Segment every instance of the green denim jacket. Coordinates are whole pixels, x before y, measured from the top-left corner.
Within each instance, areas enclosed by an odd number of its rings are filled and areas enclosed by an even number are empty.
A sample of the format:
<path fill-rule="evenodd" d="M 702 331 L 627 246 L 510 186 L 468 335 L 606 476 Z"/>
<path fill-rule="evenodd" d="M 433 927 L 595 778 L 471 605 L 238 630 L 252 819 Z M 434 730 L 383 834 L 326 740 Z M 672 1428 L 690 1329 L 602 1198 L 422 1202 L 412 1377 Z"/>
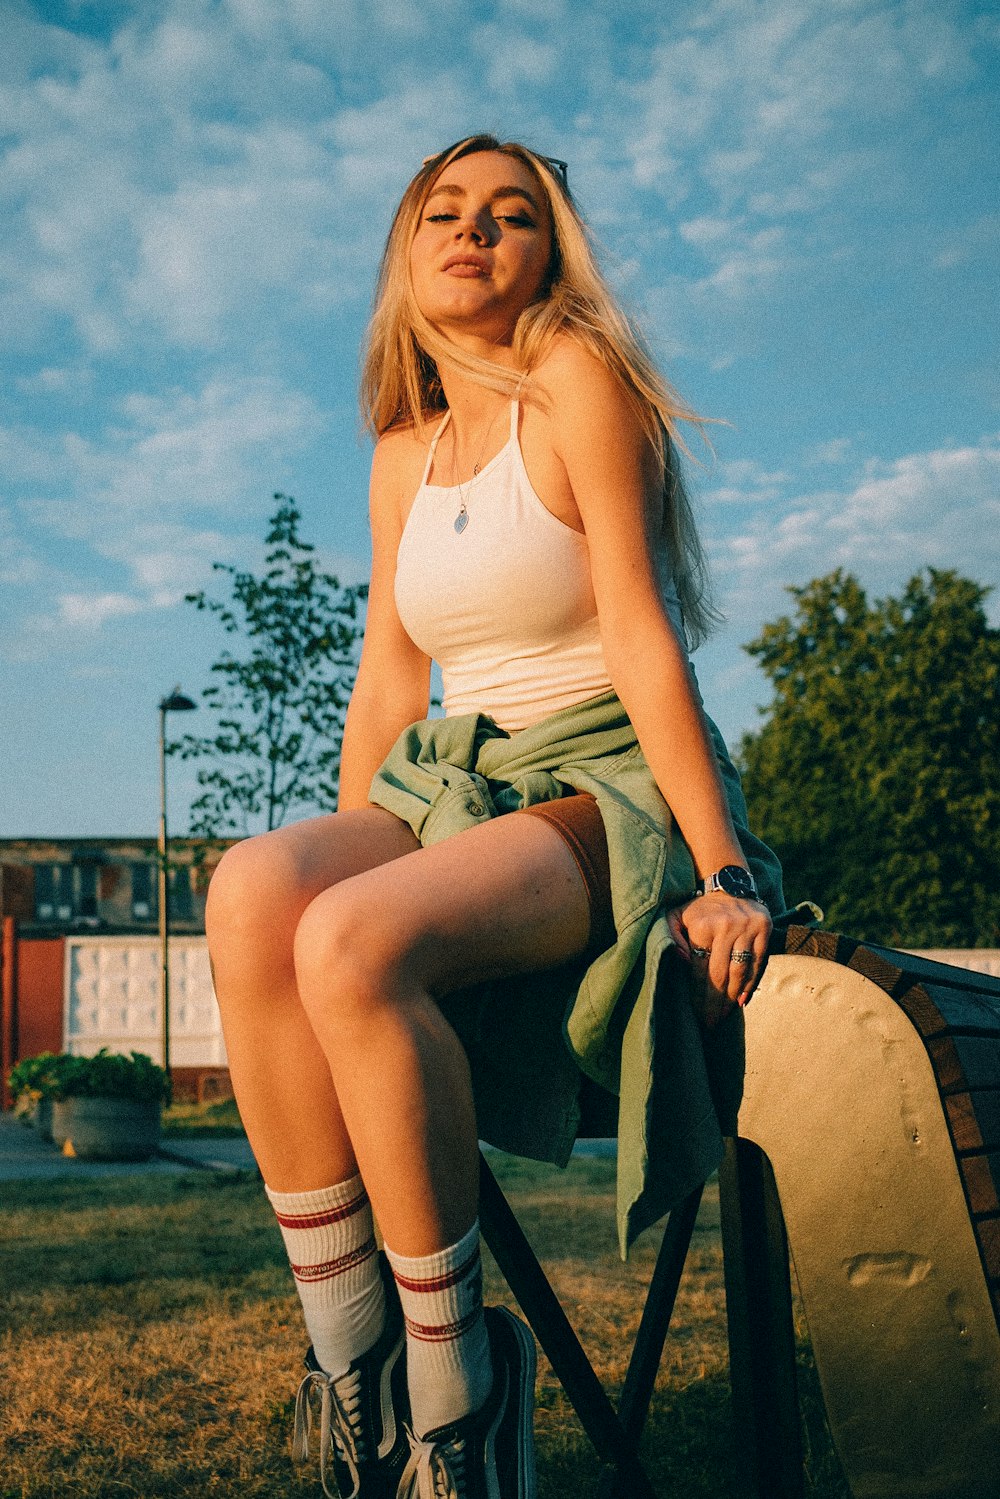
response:
<path fill-rule="evenodd" d="M 617 1232 L 623 1257 L 634 1238 L 709 1176 L 722 1158 L 722 1129 L 732 1127 L 742 1082 L 742 1015 L 735 1014 L 709 1036 L 701 1031 L 689 1001 L 685 966 L 677 958 L 664 912 L 691 895 L 695 882 L 692 860 L 652 776 L 625 710 L 613 691 L 559 712 L 511 736 L 482 714 L 423 720 L 404 731 L 374 778 L 369 799 L 407 822 L 426 846 L 498 815 L 580 790 L 595 795 L 607 832 L 617 943 L 588 964 L 577 962 L 546 973 L 519 976 L 450 995 L 441 1004 L 470 1055 L 480 1136 L 503 1150 L 565 1165 L 578 1133 L 583 1075 L 618 1098 Z M 783 908 L 780 867 L 773 853 L 747 830 L 745 804 L 737 775 L 718 730 L 709 722 L 731 815 L 762 897 L 775 913 Z"/>

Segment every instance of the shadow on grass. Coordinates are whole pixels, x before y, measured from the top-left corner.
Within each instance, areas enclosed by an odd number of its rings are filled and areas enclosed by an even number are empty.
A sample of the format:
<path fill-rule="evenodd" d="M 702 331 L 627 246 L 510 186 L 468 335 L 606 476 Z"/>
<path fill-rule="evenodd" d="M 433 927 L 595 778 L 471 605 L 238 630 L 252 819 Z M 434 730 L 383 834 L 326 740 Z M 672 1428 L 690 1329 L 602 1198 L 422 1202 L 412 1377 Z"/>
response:
<path fill-rule="evenodd" d="M 0 1442 L 0 1499 L 104 1499 L 119 1495 L 305 1499 L 318 1493 L 317 1463 L 294 1469 L 289 1456 L 292 1410 L 305 1339 L 279 1232 L 257 1178 L 192 1174 L 10 1184 L 0 1229 L 0 1282 L 7 1293 L 0 1353 L 12 1396 Z M 508 1159 L 496 1166 L 601 1374 L 613 1388 L 623 1379 L 626 1344 L 639 1310 L 657 1235 L 647 1235 L 627 1268 L 618 1263 L 614 1244 L 612 1163 L 575 1160 L 566 1173 Z M 652 1480 L 663 1499 L 731 1499 L 735 1491 L 716 1202 L 710 1188 L 642 1447 Z M 596 1494 L 601 1469 L 561 1389 L 543 1365 L 538 1382 L 537 1432 L 540 1499 L 588 1499 Z M 799 1358 L 809 1499 L 850 1499 L 831 1446 L 807 1347 Z M 503 1288 L 488 1269 L 491 1299 L 503 1298 Z"/>
<path fill-rule="evenodd" d="M 202 1303 L 206 1297 L 232 1291 L 244 1302 L 288 1293 L 294 1288 L 280 1235 L 255 1173 L 225 1176 L 194 1172 L 160 1177 L 118 1177 L 85 1182 L 64 1181 L 12 1183 L 8 1186 L 0 1243 L 0 1278 L 8 1298 L 3 1322 L 12 1332 L 28 1326 L 35 1335 L 81 1329 L 100 1322 L 111 1309 L 139 1324 L 162 1317 L 165 1304 L 174 1312 Z M 44 1245 L 43 1276 L 39 1255 Z"/>
<path fill-rule="evenodd" d="M 730 1389 L 726 1373 L 721 1371 L 681 1388 L 656 1392 L 641 1443 L 643 1462 L 660 1499 L 736 1499 L 738 1454 L 734 1447 Z M 545 1411 L 537 1413 L 539 1499 L 595 1499 L 602 1471 L 590 1444 L 571 1417 L 555 1431 L 550 1430 Z M 817 1378 L 807 1349 L 799 1358 L 799 1382 L 805 1469 L 805 1491 L 810 1499 L 852 1499 L 830 1437 Z"/>

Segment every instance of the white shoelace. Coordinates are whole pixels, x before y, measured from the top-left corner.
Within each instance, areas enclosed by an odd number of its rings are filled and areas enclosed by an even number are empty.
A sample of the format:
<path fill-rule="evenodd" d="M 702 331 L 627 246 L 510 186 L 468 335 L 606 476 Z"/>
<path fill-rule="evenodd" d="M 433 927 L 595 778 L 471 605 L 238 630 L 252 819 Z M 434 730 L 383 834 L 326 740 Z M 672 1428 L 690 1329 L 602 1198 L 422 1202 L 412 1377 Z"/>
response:
<path fill-rule="evenodd" d="M 313 1420 L 311 1397 L 314 1388 L 320 1391 L 320 1434 L 319 1455 L 322 1489 L 328 1499 L 356 1499 L 360 1492 L 359 1464 L 368 1455 L 362 1451 L 360 1427 L 361 1381 L 360 1370 L 334 1380 L 322 1370 L 310 1370 L 301 1382 L 296 1397 L 292 1449 L 292 1461 L 303 1462 L 308 1459 Z M 353 1486 L 350 1494 L 343 1494 L 338 1483 L 335 1495 L 327 1486 L 327 1466 L 334 1445 L 351 1475 Z"/>
<path fill-rule="evenodd" d="M 419 1440 L 407 1429 L 410 1446 L 410 1454 L 401 1476 L 396 1499 L 466 1499 L 466 1443 L 463 1437 L 444 1444 Z"/>

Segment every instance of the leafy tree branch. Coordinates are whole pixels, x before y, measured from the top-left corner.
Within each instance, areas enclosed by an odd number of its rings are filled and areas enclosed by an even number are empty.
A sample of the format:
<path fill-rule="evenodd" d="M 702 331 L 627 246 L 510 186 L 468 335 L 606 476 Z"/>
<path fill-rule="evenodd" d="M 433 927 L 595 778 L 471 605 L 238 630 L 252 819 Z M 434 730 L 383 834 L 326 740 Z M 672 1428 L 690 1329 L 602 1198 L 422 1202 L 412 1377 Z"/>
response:
<path fill-rule="evenodd" d="M 300 538 L 300 512 L 294 499 L 279 493 L 266 536 L 265 568 L 261 577 L 227 564 L 214 563 L 214 570 L 228 579 L 228 598 L 213 598 L 203 591 L 186 596 L 198 610 L 214 615 L 228 636 L 240 636 L 246 644 L 240 654 L 226 649 L 211 668 L 214 680 L 200 695 L 217 720 L 209 735 L 186 735 L 169 748 L 183 758 L 203 761 L 196 778 L 201 792 L 191 806 L 191 834 L 215 839 L 278 827 L 295 814 L 329 811 L 336 807 L 344 716 L 354 682 L 363 627 L 361 612 L 368 585 L 347 586 L 317 566 L 314 547 Z"/>
<path fill-rule="evenodd" d="M 911 579 L 900 596 L 870 601 L 855 578 L 841 570 L 790 591 L 796 610 L 768 624 L 745 649 L 759 661 L 774 690 L 759 731 L 744 736 L 739 755 L 753 825 L 783 858 L 790 899 L 813 898 L 824 907 L 830 925 L 869 940 L 910 947 L 1000 945 L 1000 631 L 990 627 L 984 606 L 989 590 L 953 572 L 932 569 Z"/>

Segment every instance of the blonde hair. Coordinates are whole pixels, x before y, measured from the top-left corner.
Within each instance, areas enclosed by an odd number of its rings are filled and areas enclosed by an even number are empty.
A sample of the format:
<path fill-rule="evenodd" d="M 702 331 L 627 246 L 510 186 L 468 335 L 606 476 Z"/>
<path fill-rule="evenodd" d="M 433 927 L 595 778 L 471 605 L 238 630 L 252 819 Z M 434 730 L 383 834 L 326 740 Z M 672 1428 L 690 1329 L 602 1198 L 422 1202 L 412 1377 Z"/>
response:
<path fill-rule="evenodd" d="M 376 438 L 401 423 L 421 429 L 425 421 L 446 406 L 437 366 L 443 361 L 482 386 L 513 397 L 525 392 L 525 376 L 538 366 L 555 337 L 562 332 L 576 338 L 615 375 L 629 399 L 658 458 L 663 477 L 664 533 L 690 646 L 700 644 L 720 617 L 711 601 L 706 563 L 676 450 L 689 451 L 677 428 L 681 420 L 703 428 L 703 419 L 687 406 L 655 367 L 641 334 L 619 305 L 598 268 L 588 232 L 565 182 L 549 161 L 522 144 L 480 134 L 466 138 L 425 161 L 408 186 L 396 212 L 381 262 L 363 362 L 360 396 L 365 425 Z M 427 196 L 442 169 L 462 157 L 484 151 L 496 151 L 522 161 L 546 196 L 552 225 L 552 259 L 540 297 L 524 309 L 516 325 L 512 349 L 514 368 L 492 363 L 456 346 L 428 321 L 417 306 L 410 277 L 409 252 Z"/>

